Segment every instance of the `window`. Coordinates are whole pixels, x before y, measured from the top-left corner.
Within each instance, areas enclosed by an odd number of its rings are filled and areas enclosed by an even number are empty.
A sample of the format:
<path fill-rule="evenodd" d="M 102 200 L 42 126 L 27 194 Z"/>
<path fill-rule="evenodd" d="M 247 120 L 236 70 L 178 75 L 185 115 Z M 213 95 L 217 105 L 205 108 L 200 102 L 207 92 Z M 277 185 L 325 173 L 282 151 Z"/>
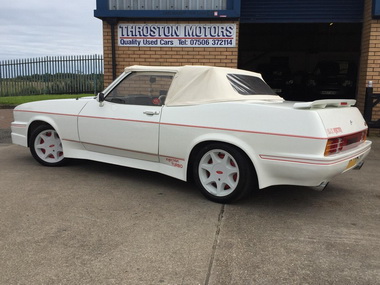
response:
<path fill-rule="evenodd" d="M 174 75 L 169 73 L 164 73 L 134 72 L 130 74 L 115 87 L 108 95 L 105 100 L 109 102 L 122 104 L 141 105 L 160 106 L 164 104 L 166 97 Z"/>
<path fill-rule="evenodd" d="M 232 86 L 239 94 L 244 95 L 277 95 L 263 80 L 258 77 L 246 75 L 238 74 L 228 74 L 227 77 L 229 81 Z"/>

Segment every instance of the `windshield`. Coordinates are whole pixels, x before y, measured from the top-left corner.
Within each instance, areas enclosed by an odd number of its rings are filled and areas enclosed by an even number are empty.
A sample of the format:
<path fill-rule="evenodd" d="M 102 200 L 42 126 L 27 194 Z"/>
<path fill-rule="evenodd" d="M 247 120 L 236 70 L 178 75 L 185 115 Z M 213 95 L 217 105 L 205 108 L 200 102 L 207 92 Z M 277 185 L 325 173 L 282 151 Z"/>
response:
<path fill-rule="evenodd" d="M 228 74 L 227 77 L 229 81 L 232 86 L 239 94 L 244 95 L 277 95 L 261 78 L 253 76 L 238 74 Z"/>

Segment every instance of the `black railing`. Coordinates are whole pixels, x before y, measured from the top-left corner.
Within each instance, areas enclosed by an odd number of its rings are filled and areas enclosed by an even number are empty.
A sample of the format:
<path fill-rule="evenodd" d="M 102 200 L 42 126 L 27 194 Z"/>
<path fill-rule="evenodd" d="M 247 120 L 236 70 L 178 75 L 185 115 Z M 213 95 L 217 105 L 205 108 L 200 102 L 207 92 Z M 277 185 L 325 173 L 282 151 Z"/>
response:
<path fill-rule="evenodd" d="M 103 57 L 100 55 L 84 55 L 82 56 L 64 56 L 24 59 L 0 61 L 0 96 L 12 96 L 42 94 L 68 94 L 91 93 L 95 94 L 103 89 Z"/>
<path fill-rule="evenodd" d="M 373 91 L 372 82 L 369 82 L 368 86 L 366 89 L 365 105 L 364 112 L 364 118 L 370 128 L 380 128 L 380 119 L 376 120 L 372 120 L 372 116 L 373 110 L 376 106 L 376 105 L 380 103 L 380 93 L 373 93 Z"/>

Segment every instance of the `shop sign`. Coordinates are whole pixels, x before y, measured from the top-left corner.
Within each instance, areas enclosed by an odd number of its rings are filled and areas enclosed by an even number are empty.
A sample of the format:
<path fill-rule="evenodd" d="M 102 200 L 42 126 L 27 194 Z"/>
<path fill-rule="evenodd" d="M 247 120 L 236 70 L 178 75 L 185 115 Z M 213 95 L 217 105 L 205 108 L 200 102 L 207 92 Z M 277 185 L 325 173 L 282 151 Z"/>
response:
<path fill-rule="evenodd" d="M 155 47 L 236 47 L 236 24 L 118 24 L 118 36 L 119 46 Z"/>

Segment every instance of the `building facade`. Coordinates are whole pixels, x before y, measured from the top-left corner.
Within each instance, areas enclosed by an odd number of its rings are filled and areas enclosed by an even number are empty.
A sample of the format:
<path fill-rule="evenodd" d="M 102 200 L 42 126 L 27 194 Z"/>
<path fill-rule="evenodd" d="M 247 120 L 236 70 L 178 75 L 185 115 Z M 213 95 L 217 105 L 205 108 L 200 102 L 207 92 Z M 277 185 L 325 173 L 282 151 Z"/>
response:
<path fill-rule="evenodd" d="M 105 79 L 106 86 L 129 65 L 211 65 L 245 69 L 260 72 L 271 87 L 285 99 L 305 101 L 326 98 L 356 98 L 359 109 L 364 110 L 366 85 L 372 81 L 375 93 L 380 93 L 380 15 L 380 0 L 308 0 L 302 1 L 288 0 L 102 0 L 97 0 L 95 16 L 103 21 L 103 32 Z M 373 113 L 373 119 L 380 118 L 380 109 L 376 107 Z"/>

